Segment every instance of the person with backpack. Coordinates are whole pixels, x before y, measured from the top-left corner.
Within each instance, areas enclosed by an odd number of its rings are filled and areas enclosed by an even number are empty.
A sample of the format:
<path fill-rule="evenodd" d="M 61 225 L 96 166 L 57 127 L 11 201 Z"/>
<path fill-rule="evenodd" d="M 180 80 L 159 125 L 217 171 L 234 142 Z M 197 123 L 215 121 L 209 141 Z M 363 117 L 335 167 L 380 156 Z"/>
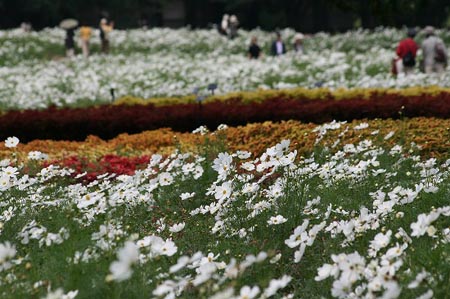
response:
<path fill-rule="evenodd" d="M 443 40 L 435 35 L 434 29 L 432 26 L 428 26 L 424 29 L 426 37 L 422 43 L 422 47 L 424 62 L 424 70 L 426 74 L 433 73 L 443 73 L 447 66 L 448 55 L 447 54 L 447 50 Z"/>
<path fill-rule="evenodd" d="M 416 62 L 416 55 L 418 50 L 418 46 L 414 40 L 416 34 L 416 30 L 414 28 L 410 28 L 407 32 L 407 38 L 401 40 L 396 50 L 397 57 L 394 60 L 394 69 L 393 73 L 396 74 L 405 73 L 403 74 L 408 74 L 413 73 Z"/>

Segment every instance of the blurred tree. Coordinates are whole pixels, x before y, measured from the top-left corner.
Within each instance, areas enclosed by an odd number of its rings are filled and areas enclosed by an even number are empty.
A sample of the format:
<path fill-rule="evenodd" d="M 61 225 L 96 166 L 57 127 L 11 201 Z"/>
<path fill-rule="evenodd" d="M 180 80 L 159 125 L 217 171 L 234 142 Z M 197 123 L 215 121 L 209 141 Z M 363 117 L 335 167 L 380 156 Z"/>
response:
<path fill-rule="evenodd" d="M 0 27 L 5 28 L 15 27 L 25 20 L 31 22 L 35 28 L 57 25 L 62 18 L 71 17 L 81 19 L 93 26 L 97 26 L 100 17 L 107 13 L 116 21 L 116 26 L 124 28 L 135 27 L 144 24 L 152 26 L 164 26 L 163 13 L 166 3 L 177 1 L 183 3 L 184 24 L 189 24 L 195 27 L 203 27 L 220 22 L 221 16 L 225 13 L 236 14 L 242 26 L 248 28 L 260 27 L 267 30 L 273 30 L 277 28 L 289 27 L 308 32 L 324 30 L 329 31 L 338 31 L 347 30 L 357 24 L 365 28 L 373 28 L 380 25 L 397 27 L 415 25 L 419 26 L 432 25 L 439 27 L 450 22 L 450 0 L 290 0 L 125 0 L 0 0 Z"/>

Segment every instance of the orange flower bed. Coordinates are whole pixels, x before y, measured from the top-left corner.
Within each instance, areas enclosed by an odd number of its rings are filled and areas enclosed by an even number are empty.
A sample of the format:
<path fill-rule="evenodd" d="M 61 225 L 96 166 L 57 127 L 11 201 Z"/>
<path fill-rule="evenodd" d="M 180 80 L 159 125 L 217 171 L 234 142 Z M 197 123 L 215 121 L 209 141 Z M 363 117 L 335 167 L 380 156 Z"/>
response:
<path fill-rule="evenodd" d="M 170 129 L 159 129 L 161 130 L 146 131 L 139 134 L 122 134 L 108 141 L 92 136 L 81 142 L 41 140 L 35 140 L 26 144 L 19 144 L 17 148 L 13 149 L 6 148 L 2 142 L 0 146 L 0 158 L 10 158 L 13 152 L 20 159 L 25 161 L 29 152 L 37 150 L 48 154 L 50 160 L 57 160 L 75 156 L 96 160 L 106 155 L 113 155 L 131 157 L 147 156 L 156 153 L 168 154 L 179 148 L 186 151 L 197 151 L 205 141 L 205 138 L 216 141 L 218 134 L 201 135 L 189 133 L 181 133 L 175 132 Z M 346 127 L 350 128 L 341 138 L 340 144 L 356 143 L 364 139 L 368 139 L 393 145 L 398 143 L 407 144 L 413 142 L 422 147 L 422 153 L 429 155 L 439 157 L 447 154 L 450 147 L 450 120 L 431 118 L 415 118 L 402 120 L 359 120 L 342 125 L 340 129 L 329 131 L 318 145 L 331 146 Z M 241 150 L 247 150 L 257 155 L 261 154 L 267 147 L 275 144 L 283 139 L 291 139 L 292 145 L 302 154 L 312 151 L 317 137 L 317 132 L 312 132 L 317 124 L 306 124 L 296 121 L 283 121 L 278 123 L 267 122 L 229 128 L 219 132 L 230 151 Z M 367 123 L 369 127 L 354 131 L 354 127 L 361 123 Z M 388 140 L 384 140 L 383 137 L 391 131 L 396 133 Z M 378 135 L 373 135 L 373 131 L 379 131 Z"/>

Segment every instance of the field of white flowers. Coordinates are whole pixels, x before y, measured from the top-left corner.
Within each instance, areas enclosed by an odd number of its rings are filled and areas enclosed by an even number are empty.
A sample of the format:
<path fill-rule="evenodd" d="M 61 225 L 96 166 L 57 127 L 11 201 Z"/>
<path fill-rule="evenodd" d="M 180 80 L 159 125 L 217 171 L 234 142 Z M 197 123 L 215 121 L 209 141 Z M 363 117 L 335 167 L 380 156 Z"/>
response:
<path fill-rule="evenodd" d="M 98 33 L 92 39 L 93 55 L 86 60 L 80 55 L 70 59 L 64 57 L 64 31 L 60 29 L 48 29 L 37 32 L 25 33 L 20 30 L 0 31 L 0 109 L 46 108 L 50 105 L 63 106 L 75 106 L 107 103 L 112 100 L 111 91 L 112 87 L 116 97 L 127 95 L 142 97 L 184 95 L 191 94 L 195 88 L 205 89 L 211 83 L 218 84 L 217 93 L 233 91 L 271 88 L 310 87 L 323 86 L 332 88 L 343 87 L 394 87 L 438 85 L 450 87 L 450 76 L 448 72 L 441 77 L 427 76 L 418 72 L 412 76 L 395 78 L 390 73 L 390 66 L 398 41 L 404 37 L 404 31 L 393 29 L 380 28 L 372 32 L 360 30 L 334 35 L 319 33 L 305 39 L 305 55 L 298 56 L 292 50 L 282 57 L 273 58 L 269 54 L 270 43 L 274 37 L 272 33 L 257 30 L 249 31 L 241 30 L 238 38 L 230 41 L 213 30 L 159 29 L 114 30 L 111 35 L 112 53 L 106 56 L 98 54 L 99 42 Z M 257 36 L 266 56 L 257 62 L 247 59 L 246 52 L 251 36 Z M 287 28 L 281 32 L 290 50 L 294 31 Z M 443 31 L 437 32 L 445 41 L 450 42 L 450 33 Z M 419 42 L 423 37 L 419 34 Z"/>
<path fill-rule="evenodd" d="M 334 122 L 316 127 L 311 133 L 316 135 L 317 150 L 309 156 L 299 157 L 286 139 L 268 149 L 259 158 L 246 151 L 228 153 L 220 142 L 201 145 L 199 154 L 176 152 L 169 156 L 153 155 L 147 168 L 131 176 L 105 175 L 86 185 L 70 177 L 71 170 L 49 166 L 32 175 L 33 163 L 25 165 L 16 162 L 15 157 L 1 161 L 0 194 L 0 298 L 209 298 L 213 299 L 298 298 L 448 298 L 450 291 L 450 160 L 423 159 L 419 155 L 420 149 L 413 144 L 386 145 L 394 132 L 382 137 L 377 130 L 372 131 L 373 140 L 363 140 L 354 144 L 340 144 L 339 138 L 331 145 L 323 144 L 322 137 L 344 127 L 343 134 L 356 134 L 369 124 L 352 125 Z M 15 147 L 19 140 L 9 137 L 5 146 Z M 29 157 L 39 158 L 41 154 L 34 152 Z"/>

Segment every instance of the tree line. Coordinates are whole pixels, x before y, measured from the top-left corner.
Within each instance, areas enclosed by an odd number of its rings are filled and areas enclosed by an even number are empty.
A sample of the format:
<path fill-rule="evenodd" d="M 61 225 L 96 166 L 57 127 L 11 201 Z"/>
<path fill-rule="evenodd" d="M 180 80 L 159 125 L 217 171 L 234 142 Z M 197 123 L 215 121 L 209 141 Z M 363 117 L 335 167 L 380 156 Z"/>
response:
<path fill-rule="evenodd" d="M 224 13 L 235 14 L 239 19 L 241 26 L 248 29 L 258 27 L 267 30 L 289 27 L 306 32 L 327 31 L 333 32 L 346 30 L 358 27 L 369 28 L 374 28 L 378 26 L 391 26 L 395 27 L 432 25 L 438 27 L 450 27 L 450 1 L 446 0 L 290 0 L 126 0 L 0 0 L 0 28 L 7 28 L 17 27 L 22 22 L 29 22 L 37 29 L 54 26 L 63 18 L 72 17 L 92 26 L 97 25 L 100 18 L 106 16 L 114 20 L 118 28 L 131 28 L 145 25 L 149 27 L 158 26 L 184 26 L 189 25 L 202 28 L 219 23 L 221 17 Z M 173 20 L 174 10 L 178 10 L 176 14 L 178 19 Z"/>

